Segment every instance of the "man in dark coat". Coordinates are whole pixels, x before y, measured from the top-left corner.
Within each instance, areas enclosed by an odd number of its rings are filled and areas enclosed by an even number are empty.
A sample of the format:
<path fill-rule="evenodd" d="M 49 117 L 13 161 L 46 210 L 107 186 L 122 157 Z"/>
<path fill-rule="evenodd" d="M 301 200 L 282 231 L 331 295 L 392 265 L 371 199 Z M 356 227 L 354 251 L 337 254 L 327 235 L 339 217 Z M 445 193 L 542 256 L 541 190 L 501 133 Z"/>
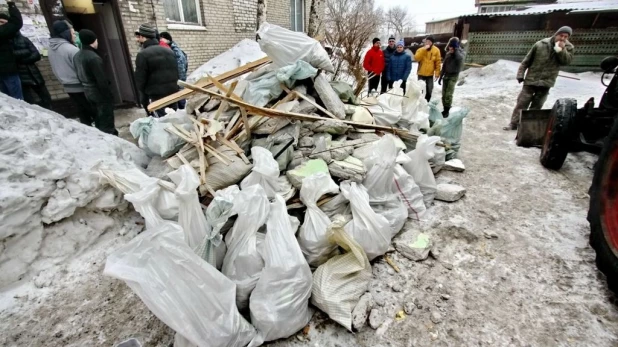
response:
<path fill-rule="evenodd" d="M 99 130 L 109 134 L 118 135 L 114 122 L 113 97 L 110 86 L 110 82 L 106 75 L 102 58 L 97 54 L 98 42 L 95 33 L 86 29 L 82 29 L 79 33 L 82 44 L 82 49 L 76 54 L 74 59 L 78 77 L 84 88 L 84 92 L 89 102 L 96 108 L 95 125 Z"/>
<path fill-rule="evenodd" d="M 180 89 L 177 84 L 179 78 L 176 58 L 172 50 L 162 47 L 156 39 L 156 29 L 151 25 L 146 23 L 141 25 L 135 33 L 137 41 L 142 47 L 136 58 L 135 79 L 140 96 L 142 106 L 146 109 L 150 102 L 163 98 L 176 92 Z M 164 109 L 160 109 L 155 112 L 159 118 L 165 115 Z M 177 109 L 177 102 L 168 106 L 169 108 Z"/>
<path fill-rule="evenodd" d="M 8 15 L 4 13 L 0 14 L 0 92 L 17 99 L 23 99 L 23 95 L 16 62 L 14 54 L 13 43 L 12 41 L 23 25 L 22 17 L 20 12 L 13 1 L 8 1 Z"/>
<path fill-rule="evenodd" d="M 20 33 L 17 33 L 13 41 L 14 50 L 14 54 L 18 68 L 18 72 L 21 82 L 24 100 L 31 104 L 37 104 L 40 106 L 51 110 L 51 97 L 45 85 L 45 82 L 38 68 L 35 63 L 42 59 L 38 50 L 31 41 Z"/>
<path fill-rule="evenodd" d="M 384 72 L 388 70 L 389 60 L 391 56 L 396 50 L 396 40 L 394 36 L 390 36 L 388 40 L 388 45 L 383 51 L 385 63 L 385 68 Z M 393 81 L 389 81 L 386 73 L 383 73 L 381 81 L 381 94 L 386 93 L 388 90 L 393 88 Z"/>
<path fill-rule="evenodd" d="M 438 83 L 443 85 L 442 101 L 444 110 L 443 110 L 442 114 L 446 119 L 449 115 L 450 109 L 452 105 L 454 90 L 463 65 L 465 53 L 460 47 L 460 42 L 457 37 L 453 37 L 449 41 L 446 48 L 447 53 L 446 54 Z"/>

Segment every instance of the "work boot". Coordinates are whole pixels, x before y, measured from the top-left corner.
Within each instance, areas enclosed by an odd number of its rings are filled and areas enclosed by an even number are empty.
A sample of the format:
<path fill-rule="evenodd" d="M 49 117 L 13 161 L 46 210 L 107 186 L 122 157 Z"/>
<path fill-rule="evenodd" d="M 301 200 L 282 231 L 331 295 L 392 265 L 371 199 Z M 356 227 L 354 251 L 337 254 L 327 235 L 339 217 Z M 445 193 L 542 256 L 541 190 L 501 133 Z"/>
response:
<path fill-rule="evenodd" d="M 448 118 L 450 110 L 450 107 L 444 107 L 444 109 L 442 113 L 442 114 L 444 118 Z"/>
<path fill-rule="evenodd" d="M 518 126 L 517 124 L 512 124 L 512 123 L 507 126 L 503 127 L 503 130 L 508 131 L 517 130 Z"/>

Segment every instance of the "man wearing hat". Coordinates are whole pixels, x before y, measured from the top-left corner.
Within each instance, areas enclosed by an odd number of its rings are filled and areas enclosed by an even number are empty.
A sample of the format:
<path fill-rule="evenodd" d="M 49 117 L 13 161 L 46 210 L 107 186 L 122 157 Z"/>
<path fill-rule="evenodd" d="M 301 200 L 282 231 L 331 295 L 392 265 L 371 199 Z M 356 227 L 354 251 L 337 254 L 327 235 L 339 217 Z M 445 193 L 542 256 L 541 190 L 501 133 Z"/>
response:
<path fill-rule="evenodd" d="M 517 103 L 511 117 L 509 125 L 503 128 L 505 130 L 516 130 L 519 124 L 519 116 L 522 110 L 542 108 L 548 96 L 550 88 L 554 86 L 557 77 L 561 66 L 569 65 L 573 59 L 574 47 L 568 40 L 573 32 L 569 26 L 563 26 L 552 37 L 541 40 L 536 43 L 528 53 L 520 65 L 517 75 L 517 79 L 519 83 L 525 83 L 518 97 Z"/>
<path fill-rule="evenodd" d="M 378 86 L 380 82 L 381 75 L 384 69 L 385 65 L 385 60 L 383 50 L 382 52 L 381 47 L 380 38 L 374 38 L 372 42 L 373 44 L 369 50 L 364 57 L 363 66 L 370 76 L 368 83 L 368 92 L 377 91 Z"/>
<path fill-rule="evenodd" d="M 434 79 L 437 81 L 441 72 L 441 53 L 439 49 L 434 46 L 434 39 L 432 36 L 428 36 L 425 40 L 425 45 L 417 50 L 414 56 L 415 60 L 419 63 L 418 74 L 418 79 L 426 82 L 426 100 L 430 101 L 432 95 Z"/>
<path fill-rule="evenodd" d="M 0 14 L 0 92 L 17 99 L 23 99 L 23 95 L 14 52 L 13 43 L 12 41 L 23 25 L 22 17 L 20 12 L 13 1 L 8 1 L 8 14 L 4 13 Z"/>
<path fill-rule="evenodd" d="M 388 81 L 392 84 L 393 82 L 401 80 L 402 82 L 400 87 L 403 89 L 404 95 L 406 91 L 406 83 L 411 71 L 412 62 L 411 58 L 412 57 L 405 53 L 404 48 L 404 41 L 402 40 L 396 44 L 396 51 L 390 56 L 390 60 L 386 69 L 386 74 Z"/>
<path fill-rule="evenodd" d="M 396 51 L 396 40 L 394 36 L 390 36 L 388 40 L 388 45 L 383 51 L 385 62 L 385 71 L 387 71 L 389 63 L 390 56 Z M 386 93 L 388 90 L 393 88 L 393 81 L 388 81 L 386 74 L 382 74 L 381 85 L 381 94 Z"/>
<path fill-rule="evenodd" d="M 113 97 L 110 86 L 110 82 L 106 74 L 103 61 L 97 52 L 98 42 L 95 33 L 87 29 L 82 29 L 79 33 L 80 39 L 82 43 L 82 49 L 76 54 L 74 59 L 78 77 L 84 88 L 85 95 L 88 100 L 96 109 L 96 115 L 94 120 L 96 128 L 108 134 L 118 135 L 114 122 Z"/>
<path fill-rule="evenodd" d="M 137 41 L 142 47 L 136 58 L 135 78 L 142 106 L 146 109 L 150 102 L 163 98 L 178 91 L 179 89 L 177 82 L 179 78 L 176 58 L 172 50 L 160 46 L 156 38 L 157 32 L 155 27 L 147 23 L 141 25 L 135 33 Z M 160 109 L 155 112 L 159 118 L 165 115 L 164 109 Z M 168 106 L 177 110 L 177 102 Z"/>
<path fill-rule="evenodd" d="M 462 68 L 465 54 L 460 47 L 460 40 L 456 37 L 452 37 L 449 41 L 446 48 L 446 55 L 443 64 L 440 77 L 438 84 L 443 84 L 442 95 L 443 110 L 442 114 L 446 119 L 449 115 L 450 109 L 452 105 L 454 91 L 460 72 Z"/>
<path fill-rule="evenodd" d="M 24 36 L 18 32 L 15 36 L 13 40 L 14 55 L 15 57 L 24 98 L 25 101 L 31 104 L 36 104 L 47 109 L 51 110 L 51 96 L 45 85 L 45 81 L 40 71 L 35 63 L 41 60 L 41 55 L 31 40 Z"/>

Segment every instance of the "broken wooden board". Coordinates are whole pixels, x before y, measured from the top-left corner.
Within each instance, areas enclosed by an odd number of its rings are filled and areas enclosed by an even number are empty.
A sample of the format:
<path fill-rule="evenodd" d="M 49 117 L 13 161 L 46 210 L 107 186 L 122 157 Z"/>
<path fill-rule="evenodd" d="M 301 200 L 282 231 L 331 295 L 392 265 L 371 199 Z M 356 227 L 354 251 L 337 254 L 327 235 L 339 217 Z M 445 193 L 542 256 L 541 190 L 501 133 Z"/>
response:
<path fill-rule="evenodd" d="M 270 58 L 266 57 L 244 65 L 217 76 L 216 75 L 216 80 L 221 83 L 224 83 L 253 71 L 272 62 Z M 153 102 L 148 105 L 148 111 L 152 112 L 171 104 L 187 98 L 195 93 L 195 91 L 185 89 Z M 213 87 L 213 84 L 209 77 L 204 77 L 195 83 L 196 86 L 207 88 Z"/>

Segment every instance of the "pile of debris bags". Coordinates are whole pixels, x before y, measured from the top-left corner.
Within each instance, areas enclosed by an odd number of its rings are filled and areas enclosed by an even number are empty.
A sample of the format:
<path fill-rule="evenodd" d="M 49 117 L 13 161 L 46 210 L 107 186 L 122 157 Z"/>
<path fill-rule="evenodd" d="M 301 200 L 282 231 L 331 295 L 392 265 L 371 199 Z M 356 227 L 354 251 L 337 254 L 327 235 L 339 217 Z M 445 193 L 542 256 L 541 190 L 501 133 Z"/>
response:
<path fill-rule="evenodd" d="M 334 69 L 321 44 L 305 35 L 265 23 L 258 32 L 260 49 L 268 56 L 213 78 L 208 75 L 185 88 L 191 89 L 187 110 L 169 111 L 166 117 L 139 119 L 130 126 L 139 143 L 153 158 L 146 173 L 100 171 L 101 177 L 121 191 L 146 220 L 146 231 L 107 259 L 105 274 L 124 280 L 154 313 L 177 332 L 175 346 L 253 346 L 294 335 L 311 320 L 310 302 L 351 331 L 352 311 L 371 279 L 371 261 L 385 254 L 408 218 L 420 220 L 432 204 L 437 188 L 433 172 L 458 151 L 466 110 L 452 110 L 452 119 L 436 119 L 429 125 L 429 108 L 422 95 L 422 85 L 413 82 L 405 97 L 399 88 L 373 99 L 357 101 L 351 86 L 328 80 L 323 72 Z"/>

